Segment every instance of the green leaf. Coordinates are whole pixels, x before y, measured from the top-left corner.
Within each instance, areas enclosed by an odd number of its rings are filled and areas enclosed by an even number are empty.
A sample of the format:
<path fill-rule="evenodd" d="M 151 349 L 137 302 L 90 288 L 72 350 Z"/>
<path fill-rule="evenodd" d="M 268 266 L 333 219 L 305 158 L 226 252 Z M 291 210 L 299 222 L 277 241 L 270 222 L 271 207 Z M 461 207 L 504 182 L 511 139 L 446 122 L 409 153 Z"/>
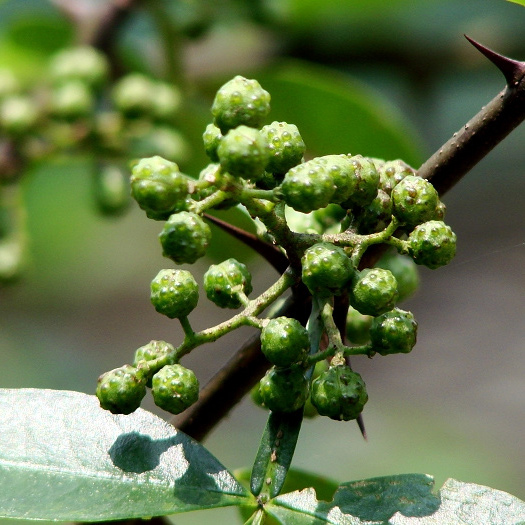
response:
<path fill-rule="evenodd" d="M 507 1 L 515 3 L 520 5 L 525 6 L 525 0 L 507 0 Z"/>
<path fill-rule="evenodd" d="M 303 407 L 295 412 L 287 413 L 270 412 L 253 467 L 251 481 L 251 490 L 254 495 L 258 495 L 262 492 L 268 494 L 271 499 L 279 494 L 282 488 L 293 457 L 303 418 Z M 264 486 L 270 480 L 270 487 Z"/>
<path fill-rule="evenodd" d="M 265 509 L 268 514 L 281 523 L 293 523 L 297 525 L 319 525 L 323 524 L 342 525 L 378 525 L 382 524 L 403 525 L 456 525 L 460 523 L 464 525 L 478 525 L 482 523 L 497 525 L 517 524 L 521 520 L 525 520 L 525 503 L 504 492 L 474 484 L 465 483 L 449 479 L 437 495 L 432 493 L 434 483 L 432 477 L 421 474 L 406 474 L 345 483 L 340 486 L 331 502 L 319 501 L 313 489 L 307 489 L 279 496 L 266 504 Z"/>
<path fill-rule="evenodd" d="M 286 121 L 297 125 L 307 147 L 309 156 L 343 153 L 361 154 L 365 156 L 376 157 L 390 160 L 400 158 L 417 168 L 422 160 L 420 142 L 415 132 L 408 123 L 384 98 L 375 93 L 367 86 L 331 69 L 299 62 L 290 61 L 265 72 L 258 72 L 256 76 L 263 87 L 270 92 L 272 109 L 270 116 L 273 120 Z"/>
<path fill-rule="evenodd" d="M 0 475 L 2 490 L 0 502 L 0 517 L 65 521 L 97 521 L 156 516 L 231 505 L 251 505 L 254 499 L 206 449 L 158 417 L 140 408 L 131 415 L 114 415 L 100 408 L 97 397 L 75 392 L 31 389 L 12 390 L 4 389 L 0 391 Z"/>

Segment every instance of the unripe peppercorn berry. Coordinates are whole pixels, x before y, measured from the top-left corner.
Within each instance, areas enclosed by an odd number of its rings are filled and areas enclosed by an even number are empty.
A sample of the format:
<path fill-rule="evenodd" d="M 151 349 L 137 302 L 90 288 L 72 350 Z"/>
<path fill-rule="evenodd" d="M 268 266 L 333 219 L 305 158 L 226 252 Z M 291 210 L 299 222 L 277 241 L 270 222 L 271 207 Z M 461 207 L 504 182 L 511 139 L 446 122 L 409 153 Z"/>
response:
<path fill-rule="evenodd" d="M 17 95 L 12 95 L 1 101 L 0 108 L 0 128 L 10 135 L 22 135 L 29 132 L 37 123 L 39 116 L 38 109 L 34 101 L 27 96 Z"/>
<path fill-rule="evenodd" d="M 311 162 L 316 163 L 324 167 L 334 185 L 335 189 L 334 193 L 331 198 L 331 202 L 339 204 L 347 200 L 350 196 L 356 192 L 357 186 L 359 181 L 356 175 L 355 167 L 348 155 L 340 154 L 342 155 L 328 155 L 314 158 Z"/>
<path fill-rule="evenodd" d="M 397 282 L 394 276 L 389 270 L 385 270 L 381 268 L 365 269 L 360 273 L 358 278 L 354 282 L 351 288 L 350 303 L 356 310 L 365 315 L 377 316 L 390 310 L 394 307 L 398 297 Z"/>
<path fill-rule="evenodd" d="M 233 258 L 231 258 L 217 265 L 211 265 L 204 275 L 204 287 L 207 297 L 218 306 L 222 308 L 239 308 L 243 304 L 239 297 L 238 292 L 241 292 L 247 295 L 252 292 L 251 279 L 251 275 L 246 266 Z"/>
<path fill-rule="evenodd" d="M 298 367 L 290 367 L 288 368 L 271 368 L 261 380 L 260 383 L 259 394 L 264 404 L 269 410 L 283 413 L 296 411 L 304 405 L 309 395 L 309 382 L 306 377 L 302 368 Z"/>
<path fill-rule="evenodd" d="M 180 173 L 178 165 L 159 156 L 141 159 L 132 169 L 131 182 L 131 193 L 133 197 L 150 218 L 157 220 L 165 220 L 184 203 L 189 191 L 189 184 L 186 176 Z"/>
<path fill-rule="evenodd" d="M 333 295 L 338 295 L 348 284 L 351 280 L 355 272 L 350 260 L 342 248 L 336 246 L 330 243 L 317 243 L 306 250 L 301 261 L 302 263 L 302 279 L 305 284 L 313 295 L 317 295 L 323 297 L 327 297 Z"/>
<path fill-rule="evenodd" d="M 417 171 L 401 160 L 394 160 L 392 161 L 383 162 L 380 167 L 378 165 L 378 171 L 380 175 L 380 186 L 383 191 L 389 195 L 391 195 L 393 188 L 407 176 L 417 176 Z"/>
<path fill-rule="evenodd" d="M 379 260 L 375 266 L 382 269 L 390 270 L 396 279 L 398 291 L 398 303 L 413 295 L 419 287 L 419 275 L 417 266 L 411 258 L 407 256 L 394 253 L 385 253 Z"/>
<path fill-rule="evenodd" d="M 450 227 L 441 221 L 432 220 L 419 225 L 411 233 L 408 238 L 409 252 L 415 263 L 420 265 L 424 265 L 431 269 L 435 269 L 449 263 L 455 255 L 456 249 L 456 236 Z"/>
<path fill-rule="evenodd" d="M 261 129 L 261 134 L 265 139 L 268 144 L 270 154 L 266 170 L 271 173 L 282 176 L 290 169 L 300 163 L 305 152 L 306 147 L 297 127 L 295 125 L 284 122 L 279 122 L 275 121 Z"/>
<path fill-rule="evenodd" d="M 373 318 L 372 316 L 362 314 L 354 308 L 349 306 L 346 322 L 346 334 L 349 341 L 354 344 L 366 344 L 370 339 L 370 329 Z"/>
<path fill-rule="evenodd" d="M 439 201 L 438 193 L 430 182 L 417 176 L 408 175 L 392 189 L 393 213 L 400 221 L 410 227 L 413 227 L 434 218 Z"/>
<path fill-rule="evenodd" d="M 152 114 L 155 119 L 162 121 L 170 121 L 178 112 L 182 103 L 182 96 L 180 91 L 175 86 L 162 82 L 154 82 L 153 86 L 152 103 Z"/>
<path fill-rule="evenodd" d="M 285 203 L 297 211 L 307 213 L 325 207 L 330 204 L 336 188 L 328 170 L 323 164 L 315 162 L 312 160 L 294 167 L 287 172 L 283 180 L 281 187 L 282 196 Z"/>
<path fill-rule="evenodd" d="M 135 411 L 140 405 L 141 401 L 146 393 L 146 380 L 138 377 L 136 368 L 130 365 L 125 365 L 121 367 L 107 372 L 99 377 L 96 392 L 101 407 L 115 414 L 129 414 Z"/>
<path fill-rule="evenodd" d="M 222 138 L 222 134 L 219 128 L 213 124 L 208 124 L 203 134 L 203 138 L 204 148 L 206 153 L 212 162 L 217 163 L 219 162 L 219 158 L 217 153 L 217 149 L 220 143 Z"/>
<path fill-rule="evenodd" d="M 261 336 L 261 350 L 268 360 L 274 365 L 280 367 L 286 367 L 298 362 L 305 358 L 309 351 L 310 344 L 307 330 L 296 319 L 285 317 L 280 317 L 270 320 L 266 326 L 262 329 Z"/>
<path fill-rule="evenodd" d="M 347 156 L 351 163 L 353 173 L 352 177 L 356 180 L 353 184 L 354 188 L 352 193 L 345 202 L 340 204 L 345 208 L 351 208 L 355 206 L 363 207 L 369 205 L 375 197 L 379 188 L 380 177 L 373 161 L 360 155 L 349 155 Z"/>
<path fill-rule="evenodd" d="M 256 128 L 260 127 L 263 123 L 270 110 L 270 94 L 262 88 L 256 80 L 247 79 L 241 76 L 237 76 L 222 86 L 217 92 L 211 108 L 214 119 L 214 124 L 225 134 L 228 130 L 241 125 L 244 125 Z"/>
<path fill-rule="evenodd" d="M 130 197 L 129 176 L 127 172 L 117 165 L 110 164 L 106 164 L 99 167 L 94 174 L 94 194 L 97 206 L 100 212 L 105 215 L 112 216 L 120 215 L 127 210 L 131 201 Z"/>
<path fill-rule="evenodd" d="M 179 414 L 198 400 L 199 394 L 199 383 L 194 372 L 178 364 L 165 366 L 153 376 L 152 383 L 152 394 L 156 405 L 165 410 L 173 414 Z"/>
<path fill-rule="evenodd" d="M 200 216 L 194 213 L 183 211 L 170 216 L 159 236 L 163 251 L 163 255 L 171 259 L 178 264 L 186 263 L 191 264 L 204 255 L 211 239 L 211 231 L 209 227 Z"/>
<path fill-rule="evenodd" d="M 147 362 L 169 355 L 174 355 L 174 347 L 165 341 L 153 340 L 147 344 L 139 348 L 135 351 L 135 355 L 133 365 L 138 368 L 143 368 L 145 364 L 147 367 Z M 152 379 L 150 376 L 145 386 L 151 388 L 152 384 Z M 151 375 L 155 372 L 151 371 Z"/>
<path fill-rule="evenodd" d="M 217 150 L 217 154 L 222 169 L 234 176 L 242 177 L 251 180 L 257 180 L 262 176 L 269 158 L 269 149 L 265 138 L 256 129 L 241 125 L 229 131 L 221 140 Z"/>
<path fill-rule="evenodd" d="M 151 301 L 156 310 L 160 313 L 170 318 L 180 318 L 188 316 L 191 311 L 196 307 L 199 298 L 198 285 L 190 272 L 185 270 L 173 269 L 165 269 L 160 271 L 151 283 Z"/>
<path fill-rule="evenodd" d="M 316 408 L 319 414 L 327 416 L 334 420 L 345 421 L 356 419 L 362 411 L 368 399 L 368 397 L 365 384 L 360 375 L 347 366 L 334 366 L 314 380 L 312 384 L 311 401 Z"/>
<path fill-rule="evenodd" d="M 370 336 L 373 350 L 383 356 L 396 353 L 409 353 L 415 345 L 417 337 L 417 324 L 412 313 L 395 307 L 394 309 L 379 316 L 374 318 L 370 330 Z"/>

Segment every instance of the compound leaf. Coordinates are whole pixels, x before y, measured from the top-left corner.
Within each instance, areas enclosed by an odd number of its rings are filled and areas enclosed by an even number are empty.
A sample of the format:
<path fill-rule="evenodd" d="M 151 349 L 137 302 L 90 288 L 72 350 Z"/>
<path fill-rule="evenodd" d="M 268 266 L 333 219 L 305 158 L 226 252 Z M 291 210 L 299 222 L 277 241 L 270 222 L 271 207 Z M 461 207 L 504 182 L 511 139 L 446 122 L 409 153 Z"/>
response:
<path fill-rule="evenodd" d="M 156 516 L 230 505 L 251 505 L 253 498 L 205 448 L 155 415 L 140 409 L 129 415 L 114 415 L 100 408 L 97 397 L 76 392 L 32 389 L 2 389 L 0 393 L 0 475 L 2 490 L 0 501 L 0 517 L 65 521 L 99 521 Z"/>

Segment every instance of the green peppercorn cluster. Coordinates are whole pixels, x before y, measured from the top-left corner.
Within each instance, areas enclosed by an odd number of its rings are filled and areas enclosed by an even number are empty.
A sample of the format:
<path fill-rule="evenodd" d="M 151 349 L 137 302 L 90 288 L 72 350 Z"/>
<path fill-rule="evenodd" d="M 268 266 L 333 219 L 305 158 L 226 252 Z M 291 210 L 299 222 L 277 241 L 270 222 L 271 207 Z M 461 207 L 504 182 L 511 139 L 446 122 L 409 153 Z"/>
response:
<path fill-rule="evenodd" d="M 195 333 L 190 322 L 199 300 L 199 281 L 187 268 L 163 268 L 151 283 L 151 301 L 157 312 L 180 322 L 184 337 L 179 346 L 153 342 L 136 351 L 134 363 L 102 376 L 97 392 L 104 408 L 127 414 L 138 406 L 148 386 L 158 406 L 177 414 L 198 400 L 199 390 L 195 374 L 179 364 L 182 357 L 197 347 L 209 343 L 244 325 L 260 331 L 260 350 L 268 362 L 268 371 L 251 392 L 254 401 L 276 413 L 303 411 L 305 415 L 319 414 L 341 422 L 359 418 L 368 398 L 365 382 L 350 366 L 348 356 L 361 355 L 369 357 L 411 352 L 417 340 L 417 324 L 412 313 L 398 306 L 418 289 L 417 264 L 433 269 L 448 263 L 455 254 L 456 236 L 443 221 L 445 208 L 432 184 L 418 176 L 416 170 L 399 160 L 386 161 L 347 153 L 309 157 L 298 127 L 288 122 L 266 122 L 270 111 L 270 95 L 257 81 L 238 76 L 220 87 L 211 106 L 212 120 L 202 133 L 203 146 L 210 162 L 194 177 L 181 173 L 177 164 L 159 155 L 143 158 L 132 167 L 131 194 L 148 218 L 163 222 L 159 235 L 161 253 L 175 265 L 187 265 L 203 259 L 214 240 L 209 222 L 214 210 L 237 206 L 251 217 L 258 236 L 287 260 L 289 267 L 269 288 L 254 296 L 251 273 L 245 263 L 231 256 L 210 265 L 202 277 L 202 289 L 207 298 L 220 308 L 237 310 L 230 318 L 216 326 Z M 307 324 L 291 316 L 264 314 L 290 287 L 303 294 L 305 302 L 311 302 L 312 313 Z M 135 76 L 114 95 L 127 118 L 136 118 L 152 109 L 141 96 L 137 101 L 129 93 L 150 91 L 142 77 Z M 389 245 L 389 250 L 374 267 L 363 268 L 363 255 L 372 245 Z M 252 246 L 259 246 L 253 236 L 246 236 Z M 335 311 L 348 303 L 348 311 Z"/>

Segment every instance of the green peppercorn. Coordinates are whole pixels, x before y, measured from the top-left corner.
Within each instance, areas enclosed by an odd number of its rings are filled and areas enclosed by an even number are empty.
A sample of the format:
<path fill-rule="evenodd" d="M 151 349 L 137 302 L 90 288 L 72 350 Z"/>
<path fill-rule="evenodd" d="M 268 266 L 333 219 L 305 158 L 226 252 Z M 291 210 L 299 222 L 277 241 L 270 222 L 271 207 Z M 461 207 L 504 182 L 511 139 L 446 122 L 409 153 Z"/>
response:
<path fill-rule="evenodd" d="M 385 253 L 376 264 L 376 267 L 391 271 L 397 281 L 398 297 L 397 302 L 400 303 L 414 294 L 417 290 L 419 286 L 419 274 L 417 266 L 411 258 L 407 256 L 394 253 Z"/>
<path fill-rule="evenodd" d="M 163 251 L 163 255 L 171 259 L 178 264 L 182 264 L 186 263 L 191 264 L 201 257 L 205 255 L 206 251 L 211 239 L 211 231 L 209 227 L 200 216 L 192 212 L 187 212 L 183 211 L 170 216 L 159 236 Z"/>
<path fill-rule="evenodd" d="M 409 353 L 415 345 L 417 337 L 417 324 L 412 313 L 395 307 L 394 309 L 379 316 L 374 318 L 370 330 L 370 336 L 373 350 L 383 356 L 396 353 Z"/>
<path fill-rule="evenodd" d="M 356 310 L 365 315 L 377 316 L 392 309 L 395 305 L 398 297 L 397 282 L 394 276 L 389 270 L 385 270 L 381 268 L 364 269 L 355 280 L 351 288 L 350 303 Z"/>
<path fill-rule="evenodd" d="M 285 317 L 279 317 L 270 320 L 266 326 L 262 329 L 261 336 L 261 350 L 268 360 L 274 365 L 278 367 L 286 367 L 301 361 L 308 355 L 310 344 L 307 330 L 296 319 Z"/>
<path fill-rule="evenodd" d="M 266 168 L 268 172 L 280 176 L 284 175 L 288 170 L 300 163 L 305 152 L 306 147 L 296 125 L 275 121 L 261 129 L 261 134 L 265 139 L 268 145 L 270 153 L 268 163 Z"/>
<path fill-rule="evenodd" d="M 156 405 L 165 410 L 173 414 L 179 414 L 198 400 L 199 394 L 199 383 L 193 371 L 184 367 L 179 364 L 165 366 L 153 376 L 152 383 L 152 394 Z"/>
<path fill-rule="evenodd" d="M 350 260 L 342 248 L 336 246 L 330 243 L 317 243 L 306 250 L 301 261 L 302 265 L 302 279 L 305 284 L 313 295 L 328 297 L 332 295 L 338 295 L 348 284 L 354 275 L 355 271 Z"/>
<path fill-rule="evenodd" d="M 187 177 L 179 172 L 178 165 L 159 156 L 141 159 L 133 168 L 131 179 L 131 194 L 150 219 L 165 220 L 175 211 L 183 206 L 188 195 L 189 185 Z"/>
<path fill-rule="evenodd" d="M 156 310 L 160 313 L 170 318 L 182 318 L 188 316 L 198 303 L 199 296 L 197 283 L 189 271 L 176 269 L 163 269 L 157 275 L 151 283 L 151 301 Z"/>
<path fill-rule="evenodd" d="M 311 401 L 316 408 L 319 414 L 327 416 L 334 420 L 345 421 L 356 419 L 362 411 L 364 406 L 368 400 L 368 396 L 365 384 L 360 375 L 346 365 L 332 367 L 327 371 L 321 374 L 312 384 Z"/>
<path fill-rule="evenodd" d="M 441 266 L 448 264 L 453 258 L 456 252 L 456 236 L 450 227 L 441 221 L 432 220 L 419 225 L 415 228 L 408 237 L 409 253 L 416 264 L 424 265 L 431 269 L 435 269 Z"/>
<path fill-rule="evenodd" d="M 350 306 L 348 310 L 346 325 L 346 334 L 349 341 L 354 344 L 366 344 L 370 339 L 370 329 L 373 317 L 369 315 L 362 314 L 354 308 Z"/>
<path fill-rule="evenodd" d="M 229 130 L 221 140 L 217 150 L 217 155 L 223 170 L 234 176 L 242 177 L 249 180 L 258 180 L 263 174 L 269 158 L 269 148 L 265 138 L 255 129 L 242 125 L 230 130 Z"/>
<path fill-rule="evenodd" d="M 256 128 L 260 127 L 263 123 L 270 110 L 270 94 L 262 88 L 256 80 L 247 79 L 241 76 L 237 76 L 222 86 L 217 92 L 211 108 L 214 119 L 214 123 L 221 131 L 224 135 L 230 129 L 243 125 Z"/>
<path fill-rule="evenodd" d="M 239 308 L 244 304 L 239 297 L 239 291 L 247 295 L 252 292 L 251 279 L 251 275 L 246 266 L 233 258 L 231 258 L 216 265 L 211 265 L 204 275 L 204 287 L 207 297 L 218 306 L 222 308 Z"/>
<path fill-rule="evenodd" d="M 64 49 L 53 56 L 50 65 L 50 75 L 54 83 L 59 83 L 71 81 L 81 81 L 87 86 L 93 87 L 102 84 L 107 78 L 109 71 L 109 64 L 104 54 L 93 47 L 84 46 L 79 47 Z"/>
<path fill-rule="evenodd" d="M 135 411 L 140 405 L 141 401 L 146 393 L 146 380 L 137 376 L 137 370 L 129 364 L 124 366 L 107 372 L 99 377 L 97 387 L 96 394 L 100 402 L 100 406 L 104 409 L 116 414 L 129 414 Z"/>
<path fill-rule="evenodd" d="M 113 164 L 103 164 L 94 172 L 94 194 L 96 203 L 99 210 L 103 215 L 112 216 L 120 215 L 128 209 L 130 202 L 130 197 L 129 176 L 120 166 Z"/>
<path fill-rule="evenodd" d="M 290 367 L 288 368 L 271 368 L 261 380 L 259 390 L 260 396 L 264 404 L 269 410 L 283 413 L 296 411 L 304 405 L 309 395 L 309 383 L 301 367 Z"/>

